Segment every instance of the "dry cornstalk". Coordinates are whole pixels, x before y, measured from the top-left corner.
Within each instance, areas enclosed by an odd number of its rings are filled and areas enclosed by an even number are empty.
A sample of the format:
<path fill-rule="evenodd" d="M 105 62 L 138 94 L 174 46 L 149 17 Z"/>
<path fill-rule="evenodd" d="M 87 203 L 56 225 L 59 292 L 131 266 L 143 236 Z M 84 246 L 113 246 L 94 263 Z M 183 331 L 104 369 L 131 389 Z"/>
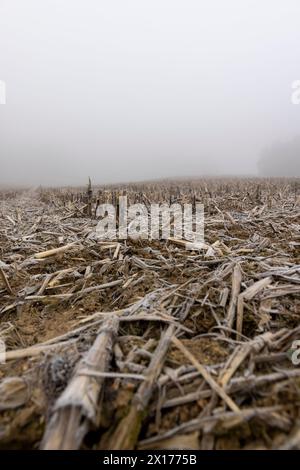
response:
<path fill-rule="evenodd" d="M 58 254 L 63 253 L 68 250 L 75 246 L 76 242 L 73 242 L 66 245 L 56 248 L 41 252 L 34 254 L 34 258 L 38 259 L 42 259 Z"/>
<path fill-rule="evenodd" d="M 238 298 L 240 291 L 242 278 L 242 274 L 241 269 L 239 263 L 237 263 L 234 268 L 232 276 L 232 287 L 231 298 L 227 314 L 227 327 L 232 328 L 234 321 L 238 299 Z"/>
<path fill-rule="evenodd" d="M 161 372 L 168 349 L 175 330 L 175 325 L 170 325 L 162 335 L 157 347 L 153 355 L 149 366 L 145 373 L 145 380 L 139 387 L 133 398 L 129 412 L 119 423 L 110 440 L 109 448 L 112 450 L 130 450 L 134 449 L 138 438 L 143 420 L 147 412 L 147 408 L 158 378 Z"/>
<path fill-rule="evenodd" d="M 4 283 L 6 288 L 10 295 L 13 295 L 13 292 L 10 285 L 7 277 L 5 273 L 1 267 L 0 268 L 0 274 Z"/>
<path fill-rule="evenodd" d="M 67 341 L 58 342 L 51 344 L 42 344 L 25 348 L 8 351 L 5 354 L 5 360 L 7 361 L 19 359 L 23 358 L 39 356 L 39 355 L 58 347 L 63 347 L 70 344 L 75 341 L 70 339 L 67 343 Z"/>
<path fill-rule="evenodd" d="M 219 385 L 215 381 L 207 370 L 197 360 L 187 349 L 178 338 L 174 336 L 172 339 L 173 344 L 183 353 L 198 370 L 203 377 L 213 390 L 220 396 L 232 411 L 236 412 L 240 411 L 237 405 L 233 401 Z"/>
<path fill-rule="evenodd" d="M 229 358 L 225 366 L 220 375 L 219 381 L 218 382 L 224 389 L 228 383 L 242 363 L 252 351 L 258 352 L 271 340 L 273 336 L 271 332 L 267 332 L 263 334 L 244 344 L 237 346 L 233 353 Z"/>
<path fill-rule="evenodd" d="M 267 277 L 256 282 L 248 288 L 238 296 L 237 311 L 236 327 L 237 333 L 237 339 L 240 339 L 242 332 L 243 322 L 244 304 L 244 300 L 251 300 L 254 296 L 260 292 L 266 287 L 270 285 L 272 281 L 272 277 Z"/>
<path fill-rule="evenodd" d="M 101 398 L 104 381 L 104 377 L 98 377 L 94 375 L 81 374 L 81 370 L 93 372 L 103 372 L 107 371 L 110 361 L 114 340 L 118 330 L 119 320 L 117 316 L 112 315 L 105 320 L 100 328 L 98 335 L 93 345 L 85 356 L 80 362 L 73 377 L 64 391 L 57 401 L 54 407 L 54 412 L 46 429 L 41 446 L 43 450 L 66 449 L 78 449 L 80 446 L 85 435 L 91 426 L 99 423 L 101 408 Z"/>

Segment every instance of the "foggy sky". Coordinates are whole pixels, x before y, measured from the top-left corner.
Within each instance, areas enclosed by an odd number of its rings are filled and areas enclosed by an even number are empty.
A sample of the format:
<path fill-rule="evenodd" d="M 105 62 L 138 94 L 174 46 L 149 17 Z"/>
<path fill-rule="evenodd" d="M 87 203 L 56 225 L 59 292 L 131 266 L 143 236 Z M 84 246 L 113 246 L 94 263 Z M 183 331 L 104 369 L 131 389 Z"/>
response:
<path fill-rule="evenodd" d="M 0 80 L 6 81 L 7 103 L 0 106 L 0 184 L 52 185 L 85 184 L 89 174 L 96 183 L 141 180 L 164 177 L 210 174 L 256 174 L 260 152 L 275 141 L 289 140 L 300 133 L 300 106 L 291 105 L 291 83 L 300 78 L 300 0 L 139 0 L 0 0 Z"/>

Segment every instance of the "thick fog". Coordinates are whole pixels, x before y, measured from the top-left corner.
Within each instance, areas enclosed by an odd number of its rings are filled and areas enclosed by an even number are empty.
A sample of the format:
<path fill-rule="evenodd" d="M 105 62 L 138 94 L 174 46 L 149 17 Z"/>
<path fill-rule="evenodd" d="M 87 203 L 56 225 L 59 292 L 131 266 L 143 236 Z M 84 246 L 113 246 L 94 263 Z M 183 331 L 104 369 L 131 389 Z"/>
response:
<path fill-rule="evenodd" d="M 6 104 L 0 104 L 0 184 L 58 185 L 85 184 L 89 174 L 95 183 L 141 180 L 164 177 L 216 174 L 256 174 L 259 168 L 258 161 L 268 148 L 293 140 L 300 134 L 300 105 L 291 104 L 292 82 L 300 79 L 300 0 L 89 0 L 0 0 L 0 79 L 6 83 Z"/>

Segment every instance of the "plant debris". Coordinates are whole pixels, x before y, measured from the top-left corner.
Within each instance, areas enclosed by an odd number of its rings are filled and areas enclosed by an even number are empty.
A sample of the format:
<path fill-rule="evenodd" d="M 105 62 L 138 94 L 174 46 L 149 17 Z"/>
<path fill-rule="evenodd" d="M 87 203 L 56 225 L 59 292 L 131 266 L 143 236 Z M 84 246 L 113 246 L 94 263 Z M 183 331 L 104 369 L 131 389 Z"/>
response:
<path fill-rule="evenodd" d="M 293 342 L 300 339 L 300 179 L 208 178 L 196 180 L 168 181 L 98 187 L 70 188 L 0 191 L 0 339 L 6 347 L 6 360 L 0 364 L 0 448 L 169 449 L 299 449 L 300 386 L 300 367 L 293 363 L 291 353 Z M 97 207 L 104 202 L 117 203 L 118 197 L 125 194 L 130 203 L 203 203 L 205 212 L 205 243 L 187 250 L 184 243 L 172 235 L 166 240 L 129 239 L 102 242 L 95 236 Z"/>

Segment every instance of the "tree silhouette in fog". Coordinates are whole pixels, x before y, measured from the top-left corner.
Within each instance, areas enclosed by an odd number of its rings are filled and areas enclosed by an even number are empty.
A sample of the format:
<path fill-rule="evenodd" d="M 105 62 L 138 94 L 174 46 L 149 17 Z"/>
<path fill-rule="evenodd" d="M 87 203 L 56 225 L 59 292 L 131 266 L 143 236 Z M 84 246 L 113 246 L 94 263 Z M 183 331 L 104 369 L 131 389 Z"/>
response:
<path fill-rule="evenodd" d="M 259 161 L 258 166 L 259 173 L 261 176 L 294 177 L 300 176 L 300 135 L 290 141 L 277 143 L 264 150 Z"/>

